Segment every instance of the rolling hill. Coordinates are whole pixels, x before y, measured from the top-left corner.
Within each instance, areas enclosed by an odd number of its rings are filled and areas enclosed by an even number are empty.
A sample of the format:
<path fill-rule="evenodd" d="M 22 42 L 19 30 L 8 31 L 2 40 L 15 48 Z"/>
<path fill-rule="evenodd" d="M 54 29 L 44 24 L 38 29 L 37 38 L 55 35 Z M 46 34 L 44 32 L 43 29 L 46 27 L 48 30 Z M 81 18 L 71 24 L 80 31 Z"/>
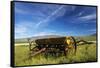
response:
<path fill-rule="evenodd" d="M 47 35 L 43 36 L 40 36 L 30 37 L 31 40 L 41 39 L 46 38 L 52 38 L 61 37 L 63 36 L 55 35 Z M 28 42 L 28 39 L 30 38 L 21 38 L 19 39 L 15 39 L 15 43 L 19 43 Z"/>
<path fill-rule="evenodd" d="M 96 34 L 90 34 L 92 35 L 82 36 L 75 36 L 76 41 L 77 40 L 82 39 L 88 41 L 95 41 L 96 39 Z M 54 35 L 47 35 L 43 36 L 40 36 L 30 37 L 31 40 L 41 39 L 46 38 L 53 38 L 62 37 L 64 36 Z M 15 39 L 15 43 L 25 43 L 26 42 L 27 43 L 29 38 L 21 38 L 19 39 Z"/>

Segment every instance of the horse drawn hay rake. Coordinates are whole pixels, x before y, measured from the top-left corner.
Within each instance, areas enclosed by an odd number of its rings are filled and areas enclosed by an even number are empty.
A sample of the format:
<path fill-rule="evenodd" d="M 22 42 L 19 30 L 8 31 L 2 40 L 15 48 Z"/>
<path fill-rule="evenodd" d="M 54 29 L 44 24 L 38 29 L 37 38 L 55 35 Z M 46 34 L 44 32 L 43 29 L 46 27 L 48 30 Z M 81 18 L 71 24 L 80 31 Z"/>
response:
<path fill-rule="evenodd" d="M 75 38 L 71 36 L 67 37 L 64 37 L 50 38 L 38 39 L 34 41 L 29 41 L 29 48 L 30 52 L 28 53 L 30 53 L 30 57 L 32 57 L 41 53 L 44 53 L 46 55 L 44 56 L 53 55 L 61 55 L 59 54 L 67 55 L 67 54 L 69 50 L 73 50 L 74 48 L 74 53 L 76 53 L 77 46 L 76 43 Z M 35 47 L 32 47 L 33 46 Z"/>

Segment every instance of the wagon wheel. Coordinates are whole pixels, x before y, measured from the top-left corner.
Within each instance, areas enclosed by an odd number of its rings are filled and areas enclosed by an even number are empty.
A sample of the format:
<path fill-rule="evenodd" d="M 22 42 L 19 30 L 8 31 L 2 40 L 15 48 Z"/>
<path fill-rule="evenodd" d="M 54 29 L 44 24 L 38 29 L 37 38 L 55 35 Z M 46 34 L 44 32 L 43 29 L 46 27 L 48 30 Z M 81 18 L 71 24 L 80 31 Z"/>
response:
<path fill-rule="evenodd" d="M 77 47 L 76 42 L 74 37 L 70 36 L 71 37 L 67 37 L 67 41 L 68 47 L 67 45 L 68 51 L 68 53 L 74 55 L 72 54 L 76 54 Z"/>

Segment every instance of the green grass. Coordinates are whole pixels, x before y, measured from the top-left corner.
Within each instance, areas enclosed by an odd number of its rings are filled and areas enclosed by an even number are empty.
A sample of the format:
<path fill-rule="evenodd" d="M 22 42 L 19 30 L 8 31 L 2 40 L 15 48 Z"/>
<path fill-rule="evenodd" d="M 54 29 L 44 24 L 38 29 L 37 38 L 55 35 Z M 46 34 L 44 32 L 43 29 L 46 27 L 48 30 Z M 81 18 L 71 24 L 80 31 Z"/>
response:
<path fill-rule="evenodd" d="M 96 53 L 96 44 L 88 44 L 90 45 L 86 44 L 84 45 L 80 45 L 78 46 L 76 55 L 72 54 L 71 52 L 67 54 L 69 55 L 65 56 L 60 56 L 58 57 L 48 56 L 48 58 L 45 58 L 43 54 L 39 54 L 31 58 L 33 59 L 31 60 L 26 59 L 29 57 L 29 50 L 28 46 L 23 46 L 25 45 L 21 46 L 15 46 L 15 66 L 20 66 L 29 65 L 33 65 L 48 64 L 54 64 L 69 63 L 84 62 L 92 62 L 97 60 Z"/>

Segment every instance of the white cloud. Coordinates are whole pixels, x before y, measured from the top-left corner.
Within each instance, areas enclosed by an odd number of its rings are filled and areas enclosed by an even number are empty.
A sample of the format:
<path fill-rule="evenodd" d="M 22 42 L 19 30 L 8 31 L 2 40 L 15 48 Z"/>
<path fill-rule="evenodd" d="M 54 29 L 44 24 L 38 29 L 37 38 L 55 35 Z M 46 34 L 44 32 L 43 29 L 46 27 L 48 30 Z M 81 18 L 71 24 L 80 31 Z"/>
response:
<path fill-rule="evenodd" d="M 57 32 L 53 30 L 45 30 L 34 34 L 33 36 L 39 36 L 52 35 L 57 35 Z"/>
<path fill-rule="evenodd" d="M 33 22 L 27 22 L 21 21 L 20 24 L 15 24 L 15 38 L 19 38 L 28 37 L 30 36 L 28 35 L 33 36 L 29 34 L 33 34 L 31 33 L 35 31 L 32 30 L 34 30 L 34 26 L 33 28 L 34 24 Z"/>
<path fill-rule="evenodd" d="M 91 30 L 87 30 L 90 32 L 96 32 L 96 29 L 89 29 Z"/>
<path fill-rule="evenodd" d="M 86 21 L 89 20 L 96 19 L 96 14 L 90 14 L 88 15 L 79 17 L 79 19 Z"/>
<path fill-rule="evenodd" d="M 15 7 L 15 12 L 17 13 L 24 14 L 28 14 L 30 13 L 25 10 L 20 9 Z"/>
<path fill-rule="evenodd" d="M 27 31 L 29 30 L 27 28 L 22 26 L 17 26 L 19 27 L 15 27 L 15 38 L 22 38 L 26 36 L 28 36 Z"/>
<path fill-rule="evenodd" d="M 74 19 L 72 19 L 71 23 L 73 23 L 77 24 L 82 23 L 86 25 L 88 23 L 95 22 L 94 23 L 97 21 L 95 20 L 96 18 L 96 14 L 95 13 L 86 15 L 85 16 L 81 15 L 84 13 L 82 12 L 81 12 L 77 15 L 79 16 Z M 74 23 L 74 21 L 75 21 L 75 22 Z M 77 22 L 76 23 L 76 21 L 77 21 Z M 91 21 L 92 22 L 90 22 L 90 21 Z"/>
<path fill-rule="evenodd" d="M 81 12 L 80 13 L 79 11 L 78 16 L 83 16 L 81 15 L 85 12 L 83 11 Z"/>
<path fill-rule="evenodd" d="M 62 6 L 58 5 L 54 5 L 56 6 L 54 8 L 51 4 L 50 6 L 46 5 L 49 7 L 44 6 L 46 7 L 42 6 L 42 8 L 41 6 L 42 10 L 38 9 L 33 9 L 30 11 L 31 10 L 21 9 L 16 7 L 15 10 L 15 12 L 22 14 L 30 14 L 32 17 L 34 22 L 35 19 L 36 21 L 37 22 L 33 25 L 35 25 L 34 28 L 36 28 L 36 29 L 42 26 L 42 27 L 48 25 L 48 21 L 55 19 L 60 16 L 63 16 L 66 10 L 64 7 L 66 5 L 60 5 Z M 36 6 L 35 4 L 33 7 Z M 34 14 L 33 12 L 34 10 Z M 39 10 L 40 10 L 40 11 L 39 12 Z M 61 10 L 61 11 L 60 12 L 60 10 Z"/>
<path fill-rule="evenodd" d="M 51 35 L 56 35 L 54 33 L 48 32 L 40 32 L 36 34 L 33 35 L 36 36 L 40 36 Z"/>
<path fill-rule="evenodd" d="M 63 12 L 59 14 L 58 13 L 60 10 L 64 8 L 64 5 L 63 5 L 61 6 L 55 10 L 48 16 L 43 20 L 41 20 L 41 21 L 37 23 L 36 28 L 37 28 L 41 25 L 47 25 L 49 23 L 46 23 L 50 20 L 52 19 L 50 18 L 54 19 L 58 17 L 58 15 L 61 16 L 66 12 Z M 53 16 L 54 16 L 54 17 L 53 18 Z"/>
<path fill-rule="evenodd" d="M 15 33 L 23 33 L 27 31 L 27 28 L 25 26 L 21 25 L 16 25 L 15 28 Z"/>
<path fill-rule="evenodd" d="M 55 35 L 64 36 L 68 36 L 72 35 L 73 32 L 71 31 L 64 32 L 60 32 L 53 30 L 45 30 L 34 34 L 33 36 L 40 36 L 51 35 Z"/>

